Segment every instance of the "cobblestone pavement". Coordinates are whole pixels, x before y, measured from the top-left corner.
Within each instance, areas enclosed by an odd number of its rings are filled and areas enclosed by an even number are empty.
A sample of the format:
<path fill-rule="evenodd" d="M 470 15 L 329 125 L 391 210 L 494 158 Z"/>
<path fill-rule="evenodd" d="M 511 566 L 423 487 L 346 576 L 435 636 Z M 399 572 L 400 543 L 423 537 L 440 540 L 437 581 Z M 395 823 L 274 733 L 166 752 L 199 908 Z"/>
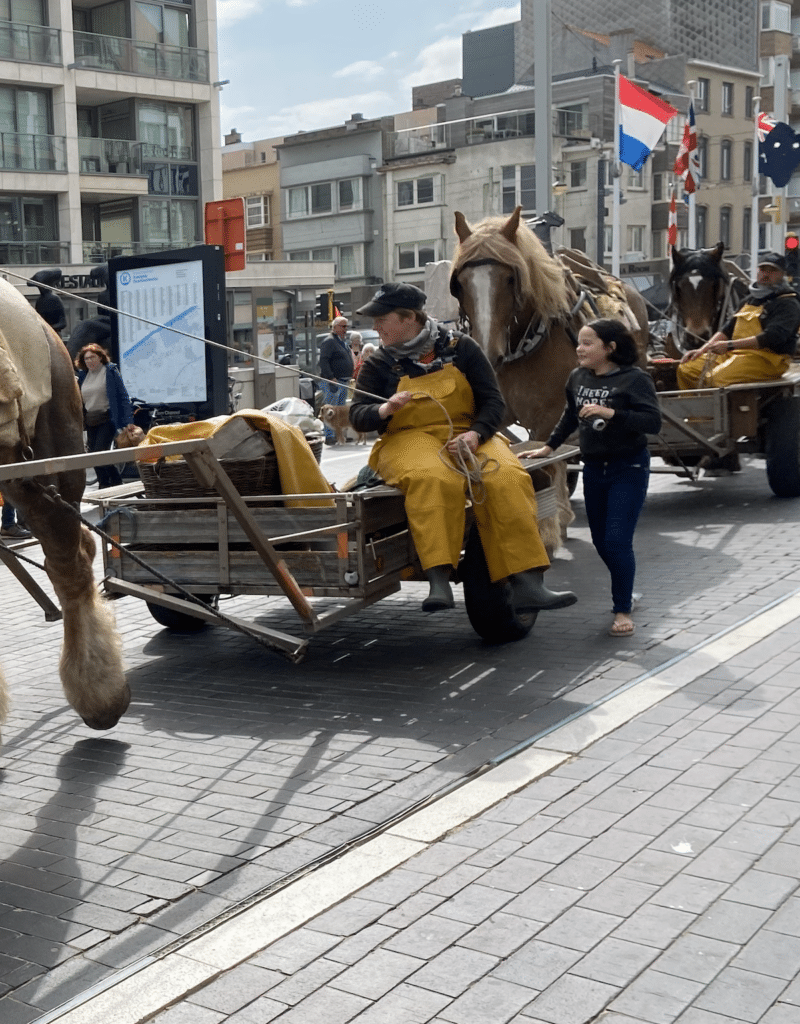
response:
<path fill-rule="evenodd" d="M 552 570 L 554 585 L 577 589 L 581 603 L 568 611 L 541 616 L 528 640 L 499 649 L 485 645 L 472 633 L 460 604 L 457 613 L 425 617 L 417 610 L 421 589 L 416 585 L 313 638 L 306 662 L 292 667 L 241 636 L 217 628 L 189 637 L 167 634 L 151 620 L 144 605 L 129 598 L 116 604 L 134 697 L 130 712 L 112 733 L 92 735 L 65 706 L 56 679 L 60 626 L 46 624 L 14 580 L 2 576 L 4 666 L 15 699 L 0 758 L 0 854 L 0 1017 L 4 1024 L 33 1021 L 134 962 L 174 941 L 357 836 L 624 683 L 692 647 L 800 586 L 795 554 L 800 507 L 770 496 L 761 464 L 755 463 L 738 476 L 697 485 L 656 478 L 639 533 L 641 605 L 636 636 L 620 643 L 605 636 L 610 619 L 607 580 L 579 516 L 567 548 Z M 294 631 L 297 620 L 255 597 L 235 602 L 235 613 Z M 206 1013 L 195 1008 L 186 1020 L 206 1024 Z"/>
<path fill-rule="evenodd" d="M 160 1014 L 144 1018 L 159 1024 L 393 1024 L 400 1021 L 418 1024 L 590 1024 L 742 1024 L 795 1024 L 800 1018 L 800 694 L 800 639 L 796 619 L 587 748 L 584 753 L 517 792 L 399 867 Z"/>

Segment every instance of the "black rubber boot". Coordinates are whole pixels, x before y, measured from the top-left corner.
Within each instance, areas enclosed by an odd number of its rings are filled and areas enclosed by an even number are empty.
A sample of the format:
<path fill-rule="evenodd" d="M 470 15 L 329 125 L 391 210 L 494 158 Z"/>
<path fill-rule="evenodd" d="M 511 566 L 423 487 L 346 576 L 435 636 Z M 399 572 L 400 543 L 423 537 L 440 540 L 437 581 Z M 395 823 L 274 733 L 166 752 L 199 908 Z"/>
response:
<path fill-rule="evenodd" d="M 429 613 L 454 608 L 454 599 L 450 583 L 451 568 L 448 564 L 444 566 L 437 566 L 425 571 L 425 576 L 430 586 L 429 594 L 422 603 L 422 610 Z"/>
<path fill-rule="evenodd" d="M 577 596 L 572 592 L 567 591 L 561 592 L 550 591 L 544 584 L 543 578 L 544 570 L 540 569 L 533 569 L 523 573 L 515 574 L 509 577 L 509 581 L 511 588 L 511 599 L 516 612 L 528 612 L 542 610 L 552 610 L 569 607 L 577 602 Z"/>

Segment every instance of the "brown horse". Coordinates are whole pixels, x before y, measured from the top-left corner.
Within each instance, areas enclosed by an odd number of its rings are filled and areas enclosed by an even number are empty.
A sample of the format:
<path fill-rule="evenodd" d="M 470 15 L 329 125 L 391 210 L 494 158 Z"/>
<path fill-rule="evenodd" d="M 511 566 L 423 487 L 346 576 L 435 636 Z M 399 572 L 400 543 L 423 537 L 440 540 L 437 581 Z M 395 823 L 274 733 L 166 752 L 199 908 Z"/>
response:
<path fill-rule="evenodd" d="M 669 280 L 673 308 L 677 322 L 677 343 L 682 351 L 698 348 L 722 326 L 741 302 L 750 286 L 745 274 L 735 264 L 723 260 L 724 244 L 720 242 L 712 249 L 689 250 L 672 248 L 673 266 Z"/>
<path fill-rule="evenodd" d="M 459 241 L 451 268 L 450 289 L 469 321 L 469 333 L 481 346 L 494 367 L 507 405 L 507 423 L 520 422 L 536 439 L 545 440 L 560 417 L 565 401 L 564 387 L 569 374 L 576 366 L 575 339 L 582 324 L 597 316 L 612 316 L 626 322 L 634 334 L 643 365 L 649 332 L 645 304 L 637 292 L 605 274 L 581 254 L 569 251 L 552 258 L 535 235 L 520 218 L 520 206 L 509 218 L 491 217 L 471 227 L 460 212 L 454 214 Z"/>
<path fill-rule="evenodd" d="M 64 640 L 60 664 L 61 681 L 67 700 L 91 729 L 113 728 L 128 707 L 131 695 L 122 668 L 121 645 L 112 614 L 102 599 L 93 575 L 94 539 L 69 510 L 51 500 L 44 488 L 54 486 L 65 502 L 78 507 L 85 485 L 85 471 L 72 470 L 41 477 L 4 480 L 1 486 L 4 497 L 11 501 L 41 544 L 45 559 L 45 568 L 61 605 L 64 625 Z M 13 286 L 0 278 L 0 464 L 84 453 L 82 404 L 70 358 L 64 344 Z M 0 722 L 8 704 L 8 691 L 0 674 Z"/>

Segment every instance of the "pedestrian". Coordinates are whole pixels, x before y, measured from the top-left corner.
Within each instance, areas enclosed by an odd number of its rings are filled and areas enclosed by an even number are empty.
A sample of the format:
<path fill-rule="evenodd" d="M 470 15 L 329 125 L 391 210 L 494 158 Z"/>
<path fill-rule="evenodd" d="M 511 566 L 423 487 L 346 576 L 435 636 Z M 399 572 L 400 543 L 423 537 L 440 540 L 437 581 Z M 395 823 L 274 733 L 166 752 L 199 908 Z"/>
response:
<path fill-rule="evenodd" d="M 359 374 L 359 387 L 349 413 L 352 425 L 360 432 L 377 431 L 381 435 L 370 453 L 369 465 L 387 484 L 402 489 L 410 531 L 430 589 L 421 610 L 434 612 L 455 607 L 449 579 L 462 551 L 468 478 L 461 469 L 474 458 L 486 470 L 474 487 L 473 511 L 492 582 L 509 581 L 512 604 L 518 613 L 567 607 L 577 600 L 574 593 L 549 591 L 542 578 L 550 563 L 538 531 L 535 495 L 530 477 L 512 454 L 505 438 L 497 433 L 503 422 L 505 406 L 492 366 L 474 339 L 441 325 L 424 311 L 425 293 L 411 284 L 386 283 L 358 313 L 373 317 L 382 347 L 365 362 Z"/>
<path fill-rule="evenodd" d="M 682 389 L 705 387 L 725 387 L 735 384 L 777 379 L 786 372 L 795 353 L 800 317 L 800 301 L 795 291 L 785 280 L 786 259 L 776 253 L 768 253 L 759 259 L 756 281 L 735 314 L 702 347 L 685 353 L 677 370 L 678 385 Z"/>
<path fill-rule="evenodd" d="M 362 346 L 359 358 L 354 367 L 353 374 L 354 381 L 357 381 L 361 369 L 366 359 L 376 351 L 377 351 L 377 346 L 371 343 L 367 343 Z"/>
<path fill-rule="evenodd" d="M 60 268 L 54 268 L 36 272 L 31 279 L 37 284 L 40 294 L 34 305 L 36 311 L 53 329 L 60 336 L 66 325 L 66 317 L 65 308 L 60 297 L 52 291 L 51 287 L 61 286 L 62 272 Z"/>
<path fill-rule="evenodd" d="M 610 572 L 614 619 L 609 634 L 616 637 L 631 636 L 636 628 L 632 620 L 635 561 L 632 536 L 647 493 L 650 460 L 646 435 L 659 432 L 662 419 L 652 378 L 635 365 L 637 358 L 636 343 L 627 328 L 617 320 L 599 319 L 580 328 L 577 350 L 578 368 L 572 371 L 566 385 L 566 406 L 559 421 L 544 447 L 520 453 L 520 458 L 544 457 L 554 452 L 577 428 L 583 464 L 583 490 L 586 513 L 594 546 Z"/>
<path fill-rule="evenodd" d="M 16 508 L 4 497 L 2 507 L 2 513 L 0 517 L 0 537 L 20 540 L 29 538 L 32 536 L 30 532 L 18 518 L 16 514 Z"/>
<path fill-rule="evenodd" d="M 87 450 L 92 453 L 110 449 L 116 436 L 133 424 L 133 409 L 126 389 L 116 365 L 110 362 L 108 355 L 100 345 L 90 344 L 81 348 L 75 359 L 84 410 L 84 419 L 87 436 Z M 122 483 L 122 478 L 115 465 L 95 466 L 99 489 L 116 486 Z"/>
<path fill-rule="evenodd" d="M 338 316 L 331 322 L 331 331 L 321 342 L 319 353 L 320 365 L 320 373 L 323 379 L 320 383 L 323 405 L 342 406 L 346 405 L 348 386 L 353 374 L 353 356 L 346 338 L 348 322 L 344 316 Z M 325 445 L 336 445 L 336 434 L 332 427 L 325 423 Z"/>

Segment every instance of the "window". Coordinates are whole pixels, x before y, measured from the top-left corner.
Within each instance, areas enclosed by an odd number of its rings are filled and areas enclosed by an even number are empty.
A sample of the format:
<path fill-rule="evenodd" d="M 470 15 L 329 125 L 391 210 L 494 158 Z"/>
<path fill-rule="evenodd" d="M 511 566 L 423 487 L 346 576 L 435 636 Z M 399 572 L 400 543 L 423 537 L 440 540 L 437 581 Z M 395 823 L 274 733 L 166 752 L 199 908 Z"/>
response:
<path fill-rule="evenodd" d="M 270 195 L 264 195 L 262 196 L 250 196 L 245 199 L 246 211 L 246 224 L 248 228 L 252 228 L 270 225 Z"/>
<path fill-rule="evenodd" d="M 728 182 L 731 178 L 731 164 L 732 144 L 730 140 L 723 139 L 720 145 L 720 180 Z"/>
<path fill-rule="evenodd" d="M 643 243 L 645 230 L 644 226 L 631 225 L 628 229 L 629 252 L 643 253 Z"/>
<path fill-rule="evenodd" d="M 642 189 L 645 187 L 645 177 L 643 168 L 637 171 L 630 167 L 628 168 L 628 187 Z"/>
<path fill-rule="evenodd" d="M 350 210 L 362 209 L 361 188 L 361 178 L 353 178 L 351 179 L 345 179 L 338 182 L 338 208 L 341 213 Z"/>
<path fill-rule="evenodd" d="M 751 182 L 753 177 L 753 145 L 751 141 L 746 141 L 743 147 L 743 180 L 746 182 Z"/>
<path fill-rule="evenodd" d="M 710 79 L 701 77 L 697 79 L 696 109 L 701 112 L 709 112 Z"/>
<path fill-rule="evenodd" d="M 434 202 L 434 181 L 433 177 L 420 178 L 397 182 L 397 207 L 405 207 L 430 203 Z"/>
<path fill-rule="evenodd" d="M 588 102 L 581 102 L 556 109 L 556 134 L 560 136 L 586 136 L 588 132 Z"/>
<path fill-rule="evenodd" d="M 194 244 L 198 239 L 198 217 L 197 202 L 181 201 L 170 199 L 161 199 L 149 198 L 140 202 L 141 218 L 141 241 L 146 243 L 169 244 L 177 247 Z"/>
<path fill-rule="evenodd" d="M 575 228 L 570 230 L 570 248 L 583 252 L 586 252 L 586 232 L 585 228 Z"/>
<path fill-rule="evenodd" d="M 745 86 L 745 117 L 749 119 L 753 117 L 754 113 L 754 88 L 751 86 Z"/>
<path fill-rule="evenodd" d="M 708 138 L 704 136 L 698 136 L 697 149 L 698 173 L 701 178 L 707 178 L 708 158 Z"/>
<path fill-rule="evenodd" d="M 610 254 L 613 250 L 613 226 L 605 225 L 603 229 L 603 248 L 604 254 Z"/>
<path fill-rule="evenodd" d="M 334 248 L 332 247 L 315 248 L 311 252 L 311 259 L 314 261 L 334 261 Z"/>
<path fill-rule="evenodd" d="M 427 240 L 427 241 L 404 243 L 397 246 L 397 264 L 398 270 L 414 270 L 421 269 L 428 263 L 436 262 L 437 256 L 437 240 Z"/>
<path fill-rule="evenodd" d="M 698 205 L 696 208 L 696 245 L 700 248 L 706 248 L 708 212 L 707 207 Z"/>
<path fill-rule="evenodd" d="M 587 163 L 584 159 L 583 161 L 574 161 L 570 163 L 570 184 L 572 188 L 585 187 L 587 182 Z"/>
<path fill-rule="evenodd" d="M 723 82 L 722 85 L 721 114 L 725 116 L 733 116 L 734 92 L 734 88 L 733 83 Z"/>
<path fill-rule="evenodd" d="M 192 106 L 145 101 L 138 104 L 138 138 L 142 143 L 142 159 L 167 159 L 195 160 L 193 110 Z M 130 135 L 115 135 L 110 137 L 130 138 Z"/>
<path fill-rule="evenodd" d="M 0 152 L 0 167 L 5 169 L 36 170 L 56 170 L 55 155 L 49 137 L 51 133 L 50 98 L 45 90 L 0 86 L 0 131 L 3 135 L 3 146 Z"/>
<path fill-rule="evenodd" d="M 332 186 L 330 182 L 325 182 L 312 185 L 301 186 L 288 189 L 288 218 L 293 218 L 314 216 L 332 212 Z"/>
<path fill-rule="evenodd" d="M 742 251 L 750 247 L 750 236 L 752 228 L 752 211 L 751 207 L 745 207 L 743 211 L 742 222 Z"/>
<path fill-rule="evenodd" d="M 355 244 L 353 245 L 345 245 L 339 246 L 338 253 L 338 258 L 337 277 L 341 278 L 362 276 L 364 272 L 363 249 L 363 244 Z"/>
<path fill-rule="evenodd" d="M 527 165 L 510 165 L 502 167 L 502 213 L 512 214 L 517 205 L 522 206 L 523 212 L 535 212 L 536 206 L 535 179 L 535 164 Z"/>
<path fill-rule="evenodd" d="M 720 223 L 719 238 L 723 243 L 726 250 L 730 248 L 731 240 L 731 206 L 723 206 L 720 210 Z"/>
<path fill-rule="evenodd" d="M 656 259 L 665 257 L 670 255 L 665 247 L 666 243 L 666 233 L 660 230 L 652 231 L 651 240 L 653 257 Z"/>
<path fill-rule="evenodd" d="M 653 180 L 653 201 L 656 202 L 663 201 L 664 197 L 663 183 L 664 175 L 660 173 L 653 174 L 652 182 Z"/>
<path fill-rule="evenodd" d="M 791 30 L 791 4 L 771 0 L 761 4 L 761 26 L 762 30 L 771 30 L 789 33 Z"/>

